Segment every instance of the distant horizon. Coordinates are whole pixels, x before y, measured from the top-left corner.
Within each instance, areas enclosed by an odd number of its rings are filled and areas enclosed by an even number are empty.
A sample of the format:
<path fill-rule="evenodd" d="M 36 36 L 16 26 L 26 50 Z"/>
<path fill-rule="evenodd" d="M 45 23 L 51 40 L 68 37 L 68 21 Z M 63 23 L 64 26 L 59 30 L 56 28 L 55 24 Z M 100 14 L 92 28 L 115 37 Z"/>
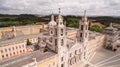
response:
<path fill-rule="evenodd" d="M 108 15 L 86 15 L 89 17 L 100 17 L 98 16 L 103 17 L 120 17 L 120 16 L 116 16 Z M 45 15 L 35 14 L 31 14 L 23 13 L 24 16 L 24 14 L 27 15 L 32 15 L 43 16 L 47 16 L 52 15 L 50 14 Z M 7 14 L 1 14 L 0 12 L 0 15 L 23 15 L 21 14 L 9 14 L 5 13 Z M 67 16 L 79 16 L 77 17 L 82 16 L 84 15 L 66 15 L 62 14 L 60 15 Z M 53 14 L 54 15 L 59 15 L 57 14 Z"/>

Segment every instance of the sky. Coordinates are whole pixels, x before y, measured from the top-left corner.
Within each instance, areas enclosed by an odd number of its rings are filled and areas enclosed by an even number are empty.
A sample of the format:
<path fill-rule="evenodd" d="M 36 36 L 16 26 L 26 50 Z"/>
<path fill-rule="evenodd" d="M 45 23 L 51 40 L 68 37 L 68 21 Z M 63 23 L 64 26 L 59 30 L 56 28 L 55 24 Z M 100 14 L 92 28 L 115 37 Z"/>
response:
<path fill-rule="evenodd" d="M 120 16 L 120 0 L 0 0 L 0 14 L 35 14 L 44 15 L 48 15 L 53 13 L 54 14 L 58 14 L 58 8 L 61 8 L 61 14 L 66 15 L 81 15 L 85 14 L 83 13 L 85 9 L 87 11 L 87 15 L 90 16 Z"/>

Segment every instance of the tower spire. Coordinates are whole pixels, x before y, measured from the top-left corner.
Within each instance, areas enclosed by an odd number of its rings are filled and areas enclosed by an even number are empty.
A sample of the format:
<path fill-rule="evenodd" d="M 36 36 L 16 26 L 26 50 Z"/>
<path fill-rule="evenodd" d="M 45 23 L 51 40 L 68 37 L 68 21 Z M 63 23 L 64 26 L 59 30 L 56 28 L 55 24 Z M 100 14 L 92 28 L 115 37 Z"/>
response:
<path fill-rule="evenodd" d="M 54 17 L 53 12 L 51 16 L 51 21 L 54 21 Z"/>
<path fill-rule="evenodd" d="M 89 30 L 88 29 L 89 25 L 89 21 L 87 20 L 86 11 L 85 9 L 84 14 L 84 16 L 83 16 L 81 21 L 79 22 L 80 24 L 79 25 L 79 29 L 77 33 L 77 41 L 81 43 L 82 42 L 83 43 L 82 48 L 82 58 L 80 59 L 85 60 L 87 60 L 88 59 L 87 48 L 89 36 Z"/>
<path fill-rule="evenodd" d="M 59 14 L 61 14 L 61 8 L 59 8 Z"/>
<path fill-rule="evenodd" d="M 57 20 L 57 24 L 58 26 L 62 26 L 63 24 L 63 18 L 61 14 L 61 9 L 59 7 L 59 14 Z"/>
<path fill-rule="evenodd" d="M 84 10 L 84 15 L 82 19 L 83 21 L 87 21 L 86 10 Z"/>
<path fill-rule="evenodd" d="M 84 17 L 86 17 L 86 10 L 84 10 Z"/>

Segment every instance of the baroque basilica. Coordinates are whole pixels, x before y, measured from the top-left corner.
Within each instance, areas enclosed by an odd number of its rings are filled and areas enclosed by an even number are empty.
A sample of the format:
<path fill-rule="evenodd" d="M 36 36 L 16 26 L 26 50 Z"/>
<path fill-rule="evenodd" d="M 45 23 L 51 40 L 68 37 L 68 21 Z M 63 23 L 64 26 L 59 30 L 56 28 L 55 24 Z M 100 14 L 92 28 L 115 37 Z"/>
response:
<path fill-rule="evenodd" d="M 73 65 L 77 65 L 79 67 L 95 67 L 90 61 L 92 57 L 96 51 L 96 49 L 100 48 L 107 42 L 105 42 L 106 37 L 105 35 L 100 33 L 94 32 L 88 30 L 89 26 L 89 22 L 87 16 L 86 17 L 86 12 L 85 10 L 84 15 L 82 18 L 79 22 L 79 27 L 78 29 L 74 28 L 66 27 L 64 20 L 61 14 L 60 9 L 59 10 L 59 14 L 55 20 L 54 15 L 51 15 L 51 20 L 48 24 L 46 28 L 46 31 L 41 33 L 28 36 L 25 36 L 25 38 L 21 36 L 21 37 L 23 41 L 16 44 L 23 45 L 21 46 L 25 47 L 23 52 L 25 53 L 24 55 L 16 57 L 17 58 L 8 59 L 10 60 L 5 60 L 0 62 L 0 65 L 4 67 L 77 67 Z M 28 37 L 31 37 L 31 43 L 34 44 L 30 47 L 26 46 L 26 39 L 24 39 Z M 7 46 L 14 46 L 16 45 L 10 44 L 1 46 L 7 48 Z M 31 52 L 27 53 L 29 48 L 30 51 L 31 49 Z M 15 41 L 14 39 L 13 41 L 9 41 L 11 42 L 15 42 Z M 114 51 L 115 46 L 112 48 Z M 112 26 L 110 29 L 113 28 Z M 16 41 L 17 43 L 19 40 Z M 108 46 L 106 45 L 105 45 L 106 47 Z M 1 47 L 0 49 L 2 50 Z M 2 51 L 1 54 L 2 56 Z M 108 28 L 107 30 L 109 30 Z M 3 42 L 2 44 L 4 44 Z M 17 49 L 16 47 L 15 49 Z M 23 54 L 22 52 L 21 54 Z M 21 51 L 21 48 L 20 49 Z"/>

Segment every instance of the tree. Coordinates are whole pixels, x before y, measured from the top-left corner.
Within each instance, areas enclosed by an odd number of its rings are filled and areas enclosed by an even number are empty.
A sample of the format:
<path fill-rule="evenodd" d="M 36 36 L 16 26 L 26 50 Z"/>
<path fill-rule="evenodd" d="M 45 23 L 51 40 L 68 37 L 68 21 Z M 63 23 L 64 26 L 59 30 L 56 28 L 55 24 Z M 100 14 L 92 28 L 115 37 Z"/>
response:
<path fill-rule="evenodd" d="M 92 31 L 101 32 L 105 29 L 103 28 L 102 28 L 97 25 L 93 26 L 89 29 Z"/>

